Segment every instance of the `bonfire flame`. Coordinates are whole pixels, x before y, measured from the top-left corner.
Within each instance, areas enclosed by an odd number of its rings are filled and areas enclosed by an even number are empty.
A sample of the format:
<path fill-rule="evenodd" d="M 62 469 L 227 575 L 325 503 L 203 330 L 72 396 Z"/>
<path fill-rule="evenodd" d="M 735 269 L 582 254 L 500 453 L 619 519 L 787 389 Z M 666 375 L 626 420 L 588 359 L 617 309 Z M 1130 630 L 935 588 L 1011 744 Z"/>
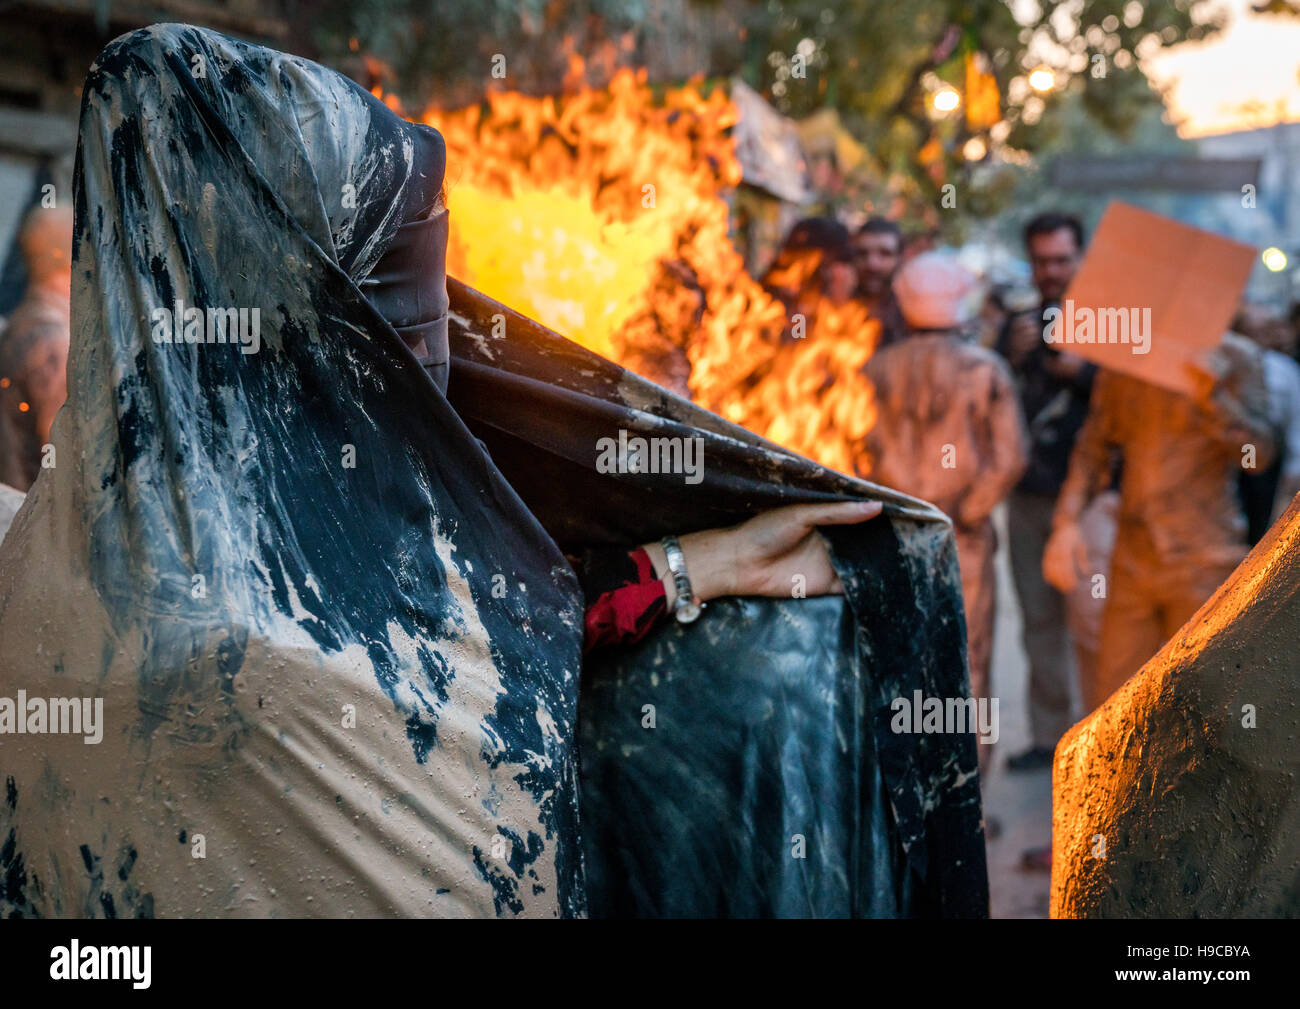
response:
<path fill-rule="evenodd" d="M 719 88 L 706 95 L 698 82 L 665 91 L 657 101 L 642 71 L 620 70 L 606 89 L 584 87 L 561 99 L 496 91 L 480 107 L 428 111 L 423 120 L 441 131 L 448 148 L 448 196 L 452 225 L 448 256 L 449 273 L 591 349 L 692 398 L 732 421 L 840 471 L 866 473 L 860 443 L 874 421 L 872 390 L 862 371 L 878 332 L 857 302 L 837 307 L 821 301 L 800 324 L 749 275 L 728 234 L 729 209 L 722 194 L 740 183 L 741 171 L 728 130 L 737 120 L 736 108 Z"/>

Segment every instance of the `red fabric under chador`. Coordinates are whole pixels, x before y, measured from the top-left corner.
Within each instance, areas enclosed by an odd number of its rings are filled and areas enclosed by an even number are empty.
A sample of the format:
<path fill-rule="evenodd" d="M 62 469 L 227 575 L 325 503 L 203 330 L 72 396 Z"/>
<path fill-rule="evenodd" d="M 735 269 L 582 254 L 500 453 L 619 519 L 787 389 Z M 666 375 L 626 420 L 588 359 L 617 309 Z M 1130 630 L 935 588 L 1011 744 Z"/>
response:
<path fill-rule="evenodd" d="M 666 590 L 663 582 L 655 576 L 652 562 L 643 547 L 630 551 L 602 551 L 588 554 L 580 575 L 586 594 L 584 652 L 589 653 L 597 648 L 613 644 L 630 644 L 641 639 L 666 612 Z"/>

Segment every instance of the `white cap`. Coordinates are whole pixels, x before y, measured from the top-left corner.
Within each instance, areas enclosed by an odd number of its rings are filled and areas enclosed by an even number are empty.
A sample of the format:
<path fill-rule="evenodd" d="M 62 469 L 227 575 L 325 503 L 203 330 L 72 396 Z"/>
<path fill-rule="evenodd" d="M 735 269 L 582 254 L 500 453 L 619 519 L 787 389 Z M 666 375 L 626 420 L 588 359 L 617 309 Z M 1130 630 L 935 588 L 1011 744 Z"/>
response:
<path fill-rule="evenodd" d="M 976 308 L 974 295 L 977 289 L 977 278 L 950 253 L 938 252 L 925 252 L 909 260 L 898 272 L 893 282 L 893 288 L 902 314 L 908 325 L 915 329 L 949 329 L 962 325 L 974 317 Z"/>

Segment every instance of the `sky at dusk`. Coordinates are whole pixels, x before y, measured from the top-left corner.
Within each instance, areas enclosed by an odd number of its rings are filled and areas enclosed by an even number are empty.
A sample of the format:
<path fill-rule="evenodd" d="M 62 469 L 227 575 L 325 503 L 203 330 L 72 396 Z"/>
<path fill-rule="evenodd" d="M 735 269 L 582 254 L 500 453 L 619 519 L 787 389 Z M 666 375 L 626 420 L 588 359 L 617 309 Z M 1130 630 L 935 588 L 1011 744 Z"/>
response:
<path fill-rule="evenodd" d="M 1219 0 L 1218 6 L 1230 10 L 1230 23 L 1208 42 L 1176 45 L 1151 61 L 1147 69 L 1155 82 L 1169 88 L 1168 107 L 1183 136 L 1193 137 L 1267 126 L 1277 122 L 1300 120 L 1300 19 L 1254 14 L 1250 0 Z"/>

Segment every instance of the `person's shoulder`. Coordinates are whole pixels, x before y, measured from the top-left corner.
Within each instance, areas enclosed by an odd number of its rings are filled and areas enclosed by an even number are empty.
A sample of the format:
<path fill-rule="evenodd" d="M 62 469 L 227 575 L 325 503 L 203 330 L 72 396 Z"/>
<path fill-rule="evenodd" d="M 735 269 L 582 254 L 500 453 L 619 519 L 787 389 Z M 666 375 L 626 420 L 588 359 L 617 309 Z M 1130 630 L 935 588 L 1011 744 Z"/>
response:
<path fill-rule="evenodd" d="M 1011 368 L 1005 358 L 994 349 L 956 337 L 951 337 L 957 355 L 970 367 L 991 370 L 999 377 L 1005 377 L 1008 381 L 1012 380 Z"/>
<path fill-rule="evenodd" d="M 994 349 L 973 341 L 953 336 L 954 341 L 958 344 L 962 353 L 974 360 L 997 365 L 1005 365 L 1005 359 Z"/>
<path fill-rule="evenodd" d="M 908 357 L 916 353 L 919 346 L 914 336 L 905 336 L 898 339 L 877 344 L 867 361 L 870 366 L 873 362 L 877 364 L 895 359 Z"/>

